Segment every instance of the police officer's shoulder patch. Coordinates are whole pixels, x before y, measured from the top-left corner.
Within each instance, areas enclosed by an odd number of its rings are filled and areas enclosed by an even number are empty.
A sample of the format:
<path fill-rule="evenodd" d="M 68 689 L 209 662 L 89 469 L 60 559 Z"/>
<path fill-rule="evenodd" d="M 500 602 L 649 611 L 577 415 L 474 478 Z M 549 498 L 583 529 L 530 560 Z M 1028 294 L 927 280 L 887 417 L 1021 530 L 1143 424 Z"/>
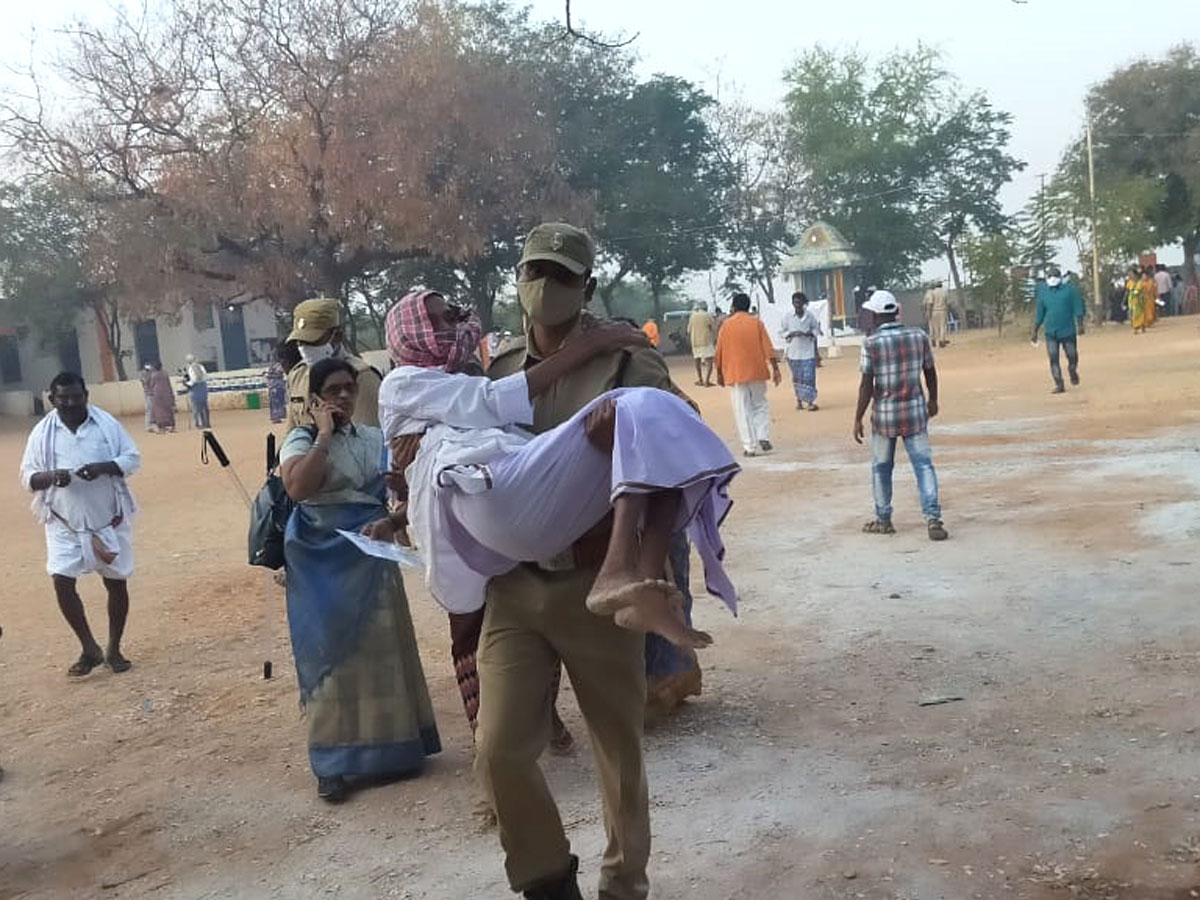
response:
<path fill-rule="evenodd" d="M 502 376 L 515 373 L 523 366 L 525 360 L 526 346 L 526 339 L 522 336 L 518 337 L 514 336 L 502 342 L 493 355 L 488 370 L 488 374 L 493 377 Z"/>

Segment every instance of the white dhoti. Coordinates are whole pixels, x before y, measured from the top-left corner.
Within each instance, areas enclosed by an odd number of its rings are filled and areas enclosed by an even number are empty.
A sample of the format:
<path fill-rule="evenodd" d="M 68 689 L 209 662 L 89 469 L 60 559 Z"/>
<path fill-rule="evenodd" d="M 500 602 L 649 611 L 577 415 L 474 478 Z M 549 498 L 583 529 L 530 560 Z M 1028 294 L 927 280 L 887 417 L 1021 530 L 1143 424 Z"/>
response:
<path fill-rule="evenodd" d="M 45 525 L 48 574 L 76 578 L 86 574 L 95 573 L 106 579 L 127 580 L 135 570 L 132 543 L 132 529 L 127 521 L 92 532 L 86 531 L 76 532 L 55 519 Z M 116 553 L 116 558 L 110 563 L 106 563 L 96 555 L 93 538 L 98 539 L 109 553 Z"/>
<path fill-rule="evenodd" d="M 460 563 L 453 564 L 443 556 L 429 586 L 434 597 L 453 612 L 464 612 L 481 607 L 487 579 L 510 570 L 521 562 L 548 560 L 566 551 L 609 513 L 612 501 L 622 493 L 679 490 L 683 493 L 676 530 L 686 529 L 704 564 L 707 588 L 734 608 L 737 595 L 722 566 L 724 549 L 717 529 L 730 506 L 726 486 L 739 469 L 727 447 L 683 400 L 668 392 L 646 388 L 620 389 L 598 398 L 565 423 L 480 465 L 448 467 L 437 474 L 437 525 Z M 615 440 L 611 455 L 596 448 L 587 438 L 585 418 L 605 397 L 616 400 Z"/>
<path fill-rule="evenodd" d="M 762 381 L 732 385 L 731 395 L 734 418 L 740 441 L 745 451 L 749 453 L 758 453 L 761 449 L 761 442 L 770 440 L 770 423 L 769 404 L 767 398 L 767 382 Z"/>

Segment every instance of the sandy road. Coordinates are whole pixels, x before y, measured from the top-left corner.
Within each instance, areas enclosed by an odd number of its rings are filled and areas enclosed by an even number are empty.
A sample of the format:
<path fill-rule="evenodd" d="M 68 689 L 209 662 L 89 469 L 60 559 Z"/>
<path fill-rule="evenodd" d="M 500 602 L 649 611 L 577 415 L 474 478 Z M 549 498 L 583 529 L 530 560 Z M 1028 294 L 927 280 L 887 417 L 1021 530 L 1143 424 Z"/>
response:
<path fill-rule="evenodd" d="M 839 358 L 820 370 L 821 413 L 796 413 L 786 388 L 772 392 L 777 454 L 748 462 L 728 529 L 732 571 L 744 593 L 743 616 L 732 621 L 715 602 L 700 600 L 698 620 L 718 641 L 704 656 L 707 694 L 647 738 L 654 807 L 653 897 L 686 898 L 1186 898 L 1200 892 L 1200 710 L 1196 688 L 1200 667 L 1200 321 L 1181 318 L 1137 339 L 1116 327 L 1082 340 L 1084 386 L 1053 398 L 1043 353 L 1015 339 L 971 336 L 940 354 L 944 412 L 934 427 L 934 448 L 952 540 L 939 546 L 925 540 L 909 471 L 897 466 L 897 537 L 873 539 L 857 530 L 870 515 L 868 458 L 849 438 L 856 360 Z M 307 768 L 278 590 L 244 563 L 245 514 L 222 473 L 200 465 L 196 435 L 144 436 L 134 606 L 127 643 L 135 671 L 68 683 L 63 673 L 76 654 L 42 569 L 42 540 L 13 477 L 29 422 L 0 424 L 0 506 L 7 510 L 0 704 L 0 898 L 506 897 L 495 836 L 474 829 L 469 740 L 451 677 L 445 621 L 416 589 L 411 600 L 446 750 L 422 778 L 373 790 L 334 810 L 317 803 Z M 587 753 L 546 763 L 590 887 L 603 837 Z M 214 423 L 247 481 L 258 481 L 265 417 L 226 412 Z M 724 392 L 694 389 L 713 425 L 733 437 Z M 98 584 L 84 586 L 94 622 L 103 622 Z M 261 661 L 270 657 L 278 677 L 261 681 Z M 935 707 L 918 703 L 937 695 L 964 698 Z"/>

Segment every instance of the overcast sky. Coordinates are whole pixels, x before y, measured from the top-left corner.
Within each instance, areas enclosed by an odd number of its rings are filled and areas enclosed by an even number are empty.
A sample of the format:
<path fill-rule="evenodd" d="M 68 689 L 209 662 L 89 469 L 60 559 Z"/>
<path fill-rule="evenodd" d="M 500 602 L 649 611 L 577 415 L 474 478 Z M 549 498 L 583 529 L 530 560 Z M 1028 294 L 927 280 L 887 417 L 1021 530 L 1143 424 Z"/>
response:
<path fill-rule="evenodd" d="M 639 34 L 634 46 L 645 74 L 660 72 L 681 76 L 726 93 L 735 84 L 747 100 L 765 108 L 778 102 L 783 92 L 781 75 L 800 50 L 813 45 L 854 46 L 875 57 L 922 41 L 944 51 L 948 67 L 968 90 L 985 89 L 998 107 L 1014 114 L 1012 151 L 1030 165 L 1003 194 L 1009 210 L 1020 208 L 1036 189 L 1038 173 L 1051 173 L 1063 149 L 1083 126 L 1083 97 L 1088 87 L 1137 56 L 1159 56 L 1182 39 L 1200 40 L 1200 6 L 1193 0 L 978 0 L 841 0 L 819 4 L 780 0 L 572 0 L 576 24 L 606 36 Z M 6 26 L 0 34 L 0 54 L 9 63 L 27 58 L 29 36 L 35 28 L 49 39 L 54 28 L 72 15 L 103 16 L 106 3 L 75 0 L 2 1 Z M 532 0 L 534 11 L 545 18 L 562 18 L 563 0 Z M 1166 259 L 1177 263 L 1183 256 L 1177 248 Z"/>

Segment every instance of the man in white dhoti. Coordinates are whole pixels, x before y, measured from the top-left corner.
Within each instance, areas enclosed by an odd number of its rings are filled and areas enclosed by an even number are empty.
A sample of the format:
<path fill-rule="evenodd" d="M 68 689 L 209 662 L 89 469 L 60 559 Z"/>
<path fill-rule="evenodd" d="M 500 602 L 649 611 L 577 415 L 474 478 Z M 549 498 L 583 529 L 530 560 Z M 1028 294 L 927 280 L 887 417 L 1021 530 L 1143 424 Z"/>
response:
<path fill-rule="evenodd" d="M 389 440 L 401 435 L 424 435 L 406 472 L 410 516 L 432 596 L 454 614 L 481 608 L 487 581 L 526 560 L 563 552 L 613 510 L 615 517 L 608 552 L 587 604 L 594 613 L 614 615 L 618 625 L 659 633 L 681 646 L 707 645 L 708 636 L 687 628 L 677 588 L 662 579 L 670 535 L 686 526 L 702 559 L 709 588 L 733 607 L 736 596 L 721 563 L 723 553 L 717 529 L 728 508 L 727 485 L 739 468 L 722 442 L 684 401 L 668 392 L 647 388 L 618 389 L 598 398 L 561 426 L 534 437 L 511 426 L 533 422 L 532 400 L 565 374 L 614 349 L 642 340 L 626 326 L 598 326 L 527 370 L 497 381 L 403 363 L 408 354 L 426 361 L 441 340 L 447 360 L 457 359 L 455 325 L 462 318 L 437 294 L 421 292 L 402 299 L 389 315 L 389 344 L 398 366 L 385 378 L 380 390 L 380 421 Z M 380 523 L 380 536 L 390 536 L 387 522 Z"/>
<path fill-rule="evenodd" d="M 85 675 L 104 662 L 117 674 L 131 668 L 120 647 L 129 608 L 127 581 L 134 568 L 130 524 L 137 507 L 125 479 L 140 468 L 141 455 L 129 435 L 114 417 L 89 404 L 85 381 L 75 373 L 61 373 L 50 384 L 50 400 L 54 409 L 40 421 L 29 436 L 20 470 L 22 484 L 35 495 L 31 506 L 36 518 L 44 525 L 47 545 L 47 572 L 51 575 L 60 610 L 81 643 L 82 655 L 67 671 L 73 678 Z M 108 596 L 109 636 L 106 650 L 102 650 L 90 628 L 75 584 L 79 576 L 95 572 L 102 577 Z"/>

